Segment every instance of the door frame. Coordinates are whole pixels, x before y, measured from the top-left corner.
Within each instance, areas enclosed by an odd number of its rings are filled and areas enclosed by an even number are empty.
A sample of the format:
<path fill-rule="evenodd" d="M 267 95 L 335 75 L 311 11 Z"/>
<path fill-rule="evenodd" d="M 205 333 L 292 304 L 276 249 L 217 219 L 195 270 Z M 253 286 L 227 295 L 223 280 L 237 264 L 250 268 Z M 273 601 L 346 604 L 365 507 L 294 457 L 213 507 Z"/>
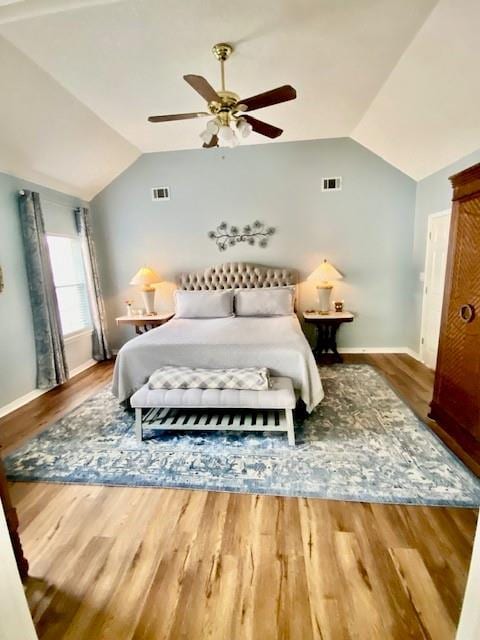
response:
<path fill-rule="evenodd" d="M 27 602 L 24 589 L 18 571 L 2 503 L 0 501 L 0 564 L 2 571 L 0 578 L 0 637 L 12 640 L 38 640 Z"/>
<path fill-rule="evenodd" d="M 420 360 L 424 363 L 424 348 L 423 339 L 427 312 L 426 289 L 426 284 L 427 266 L 429 262 L 431 250 L 430 246 L 430 238 L 432 223 L 434 219 L 444 216 L 449 216 L 449 228 L 451 223 L 451 209 L 447 209 L 435 213 L 429 214 L 427 223 L 426 246 L 424 266 L 424 279 L 422 283 L 422 302 L 421 325 L 419 344 L 419 350 Z"/>

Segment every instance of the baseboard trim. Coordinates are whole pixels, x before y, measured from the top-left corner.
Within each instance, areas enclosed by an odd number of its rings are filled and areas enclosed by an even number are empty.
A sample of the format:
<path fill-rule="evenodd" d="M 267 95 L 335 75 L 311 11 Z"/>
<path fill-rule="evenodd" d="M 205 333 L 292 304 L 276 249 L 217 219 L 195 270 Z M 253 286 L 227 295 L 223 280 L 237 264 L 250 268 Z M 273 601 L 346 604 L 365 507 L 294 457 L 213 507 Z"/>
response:
<path fill-rule="evenodd" d="M 338 348 L 339 353 L 348 354 L 379 354 L 386 353 L 384 354 L 393 353 L 404 353 L 409 355 L 415 359 L 421 361 L 420 355 L 409 347 L 347 347 L 343 348 Z"/>
<path fill-rule="evenodd" d="M 419 352 L 416 352 L 416 351 L 412 349 L 407 347 L 405 353 L 406 353 L 416 360 L 422 363 L 424 362 Z"/>
<path fill-rule="evenodd" d="M 0 408 L 0 418 L 5 416 L 34 400 L 49 391 L 49 389 L 35 389 L 28 393 L 1 407 Z M 70 371 L 69 380 L 97 363 L 95 360 L 91 359 Z"/>
<path fill-rule="evenodd" d="M 81 365 L 75 368 L 70 371 L 69 379 L 70 379 L 81 373 L 87 369 L 93 366 L 98 363 L 94 359 L 90 359 Z"/>
<path fill-rule="evenodd" d="M 3 417 L 8 414 L 18 409 L 28 403 L 39 397 L 48 391 L 47 389 L 36 389 L 28 393 L 1 407 L 0 408 L 0 417 Z"/>

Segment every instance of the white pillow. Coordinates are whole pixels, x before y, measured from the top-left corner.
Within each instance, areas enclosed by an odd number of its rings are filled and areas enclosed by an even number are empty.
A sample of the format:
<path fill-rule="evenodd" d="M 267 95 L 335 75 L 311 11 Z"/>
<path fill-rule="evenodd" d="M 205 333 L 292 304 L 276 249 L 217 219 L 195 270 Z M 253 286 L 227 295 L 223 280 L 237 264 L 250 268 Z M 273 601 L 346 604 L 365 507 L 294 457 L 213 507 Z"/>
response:
<path fill-rule="evenodd" d="M 175 316 L 178 318 L 220 318 L 233 316 L 233 290 L 205 291 L 195 291 L 175 290 Z"/>
<path fill-rule="evenodd" d="M 291 315 L 294 311 L 294 302 L 295 292 L 294 287 L 269 287 L 263 288 L 239 289 L 235 290 L 235 312 L 237 316 L 268 316 Z"/>

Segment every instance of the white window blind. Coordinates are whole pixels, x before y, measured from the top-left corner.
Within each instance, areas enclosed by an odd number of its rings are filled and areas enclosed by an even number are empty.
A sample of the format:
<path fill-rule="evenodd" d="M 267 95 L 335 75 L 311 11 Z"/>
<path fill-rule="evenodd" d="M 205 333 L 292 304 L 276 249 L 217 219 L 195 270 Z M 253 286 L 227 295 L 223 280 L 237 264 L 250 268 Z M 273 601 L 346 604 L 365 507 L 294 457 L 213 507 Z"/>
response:
<path fill-rule="evenodd" d="M 89 307 L 80 243 L 77 239 L 68 236 L 52 235 L 47 235 L 49 250 L 61 320 L 63 335 L 65 336 L 91 327 Z"/>

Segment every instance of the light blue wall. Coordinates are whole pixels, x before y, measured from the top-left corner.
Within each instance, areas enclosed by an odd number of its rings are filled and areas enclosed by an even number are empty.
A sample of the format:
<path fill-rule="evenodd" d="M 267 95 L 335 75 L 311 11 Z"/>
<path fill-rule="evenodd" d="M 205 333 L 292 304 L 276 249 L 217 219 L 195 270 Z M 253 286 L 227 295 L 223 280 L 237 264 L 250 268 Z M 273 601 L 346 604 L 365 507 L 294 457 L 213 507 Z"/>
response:
<path fill-rule="evenodd" d="M 124 311 L 123 299 L 133 297 L 138 307 L 141 303 L 139 295 L 127 282 L 142 263 L 155 267 L 167 281 L 173 281 L 178 272 L 226 261 L 244 260 L 299 269 L 303 280 L 325 256 L 345 274 L 345 280 L 335 286 L 334 298 L 344 298 L 347 307 L 359 314 L 353 325 L 343 328 L 339 343 L 349 347 L 385 347 L 408 346 L 418 350 L 422 289 L 418 277 L 424 266 L 428 214 L 450 208 L 451 191 L 448 176 L 480 160 L 480 150 L 417 183 L 350 139 L 327 140 L 241 147 L 234 150 L 188 151 L 144 155 L 96 197 L 92 204 L 98 253 L 109 318 L 110 331 L 117 348 L 131 333 L 115 329 L 114 318 Z M 5 289 L 0 296 L 0 407 L 35 389 L 35 360 L 32 321 L 17 208 L 17 191 L 23 187 L 41 192 L 49 232 L 71 232 L 73 220 L 67 212 L 82 202 L 75 198 L 0 172 L 0 263 L 4 271 Z M 268 249 L 240 246 L 221 254 L 205 235 L 223 219 L 241 226 L 258 218 L 278 229 Z M 343 190 L 338 193 L 322 193 L 321 176 L 343 176 Z M 172 189 L 170 202 L 152 203 L 149 188 L 165 185 Z M 300 289 L 300 308 L 315 306 L 313 287 L 304 282 Z M 171 308 L 171 298 L 166 285 L 157 298 L 157 308 Z"/>
<path fill-rule="evenodd" d="M 36 374 L 32 316 L 29 297 L 17 203 L 18 190 L 24 188 L 38 191 L 46 207 L 55 212 L 50 219 L 46 214 L 46 225 L 50 231 L 61 232 L 62 219 L 54 219 L 54 215 L 59 213 L 58 207 L 53 205 L 62 204 L 72 208 L 82 202 L 64 194 L 40 186 L 0 172 L 0 264 L 3 270 L 5 289 L 0 295 L 0 407 L 5 405 L 34 390 Z"/>
<path fill-rule="evenodd" d="M 415 202 L 415 182 L 351 139 L 336 139 L 239 147 L 233 150 L 200 150 L 145 154 L 92 200 L 92 207 L 103 286 L 108 311 L 110 332 L 117 348 L 131 333 L 128 329 L 120 332 L 114 325 L 114 316 L 124 313 L 123 299 L 132 297 L 140 304 L 139 294 L 127 284 L 142 263 L 153 267 L 169 282 L 180 272 L 227 261 L 244 260 L 277 266 L 298 268 L 303 281 L 325 256 L 346 276 L 334 289 L 334 298 L 344 298 L 346 306 L 359 314 L 353 325 L 342 327 L 340 345 L 360 347 L 387 347 L 406 346 L 413 331 L 411 324 L 412 245 Z M 257 218 L 278 229 L 267 250 L 243 245 L 220 253 L 206 234 L 223 220 L 238 225 L 252 223 Z M 326 193 L 321 191 L 321 176 L 343 176 L 343 191 Z M 171 188 L 171 201 L 152 203 L 150 187 L 165 185 Z M 301 287 L 300 308 L 315 306 L 315 292 L 309 282 Z M 164 294 L 157 306 L 171 307 L 171 300 Z"/>
<path fill-rule="evenodd" d="M 427 177 L 417 183 L 413 249 L 413 294 L 415 314 L 415 321 L 410 346 L 418 352 L 419 347 L 421 328 L 421 316 L 423 293 L 423 286 L 420 280 L 420 274 L 424 271 L 427 236 L 428 220 L 429 215 L 446 210 L 450 210 L 452 193 L 449 177 L 466 168 L 480 162 L 480 149 L 474 153 L 467 155 L 454 163 Z"/>

